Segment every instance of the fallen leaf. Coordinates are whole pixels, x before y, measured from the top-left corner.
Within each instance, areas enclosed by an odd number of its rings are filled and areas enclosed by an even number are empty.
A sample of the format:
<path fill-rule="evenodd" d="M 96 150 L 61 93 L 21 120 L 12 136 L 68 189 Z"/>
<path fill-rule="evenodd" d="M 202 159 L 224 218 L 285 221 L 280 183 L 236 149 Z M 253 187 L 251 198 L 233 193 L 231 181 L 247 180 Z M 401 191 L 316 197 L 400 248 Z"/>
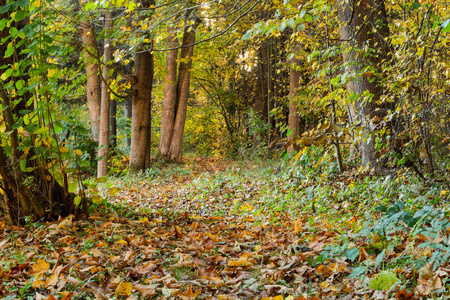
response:
<path fill-rule="evenodd" d="M 117 287 L 115 291 L 115 295 L 118 296 L 122 295 L 126 296 L 130 296 L 133 288 L 132 284 L 128 282 L 121 282 Z"/>
<path fill-rule="evenodd" d="M 177 295 L 183 300 L 192 300 L 196 298 L 200 293 L 201 291 L 201 287 L 198 291 L 194 292 L 193 291 L 190 284 L 188 284 L 188 287 L 185 293 L 178 293 Z"/>

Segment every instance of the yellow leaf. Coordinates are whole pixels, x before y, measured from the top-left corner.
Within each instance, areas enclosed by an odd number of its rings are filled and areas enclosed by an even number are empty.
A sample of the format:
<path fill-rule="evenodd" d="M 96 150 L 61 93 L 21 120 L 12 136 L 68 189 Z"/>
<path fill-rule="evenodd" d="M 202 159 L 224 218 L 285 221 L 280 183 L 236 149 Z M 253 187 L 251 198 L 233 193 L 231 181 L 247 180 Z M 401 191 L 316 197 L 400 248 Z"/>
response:
<path fill-rule="evenodd" d="M 76 155 L 81 156 L 83 155 L 83 152 L 79 149 L 76 149 L 72 152 Z"/>
<path fill-rule="evenodd" d="M 132 289 L 132 284 L 128 282 L 121 282 L 117 287 L 115 293 L 116 296 L 118 296 L 122 295 L 127 296 L 131 295 Z"/>
<path fill-rule="evenodd" d="M 37 263 L 32 266 L 32 271 L 29 273 L 34 274 L 41 274 L 49 270 L 50 266 L 51 265 L 44 260 L 38 260 Z"/>
<path fill-rule="evenodd" d="M 448 195 L 449 191 L 447 190 L 443 190 L 440 192 L 440 196 L 443 197 L 447 195 Z"/>
<path fill-rule="evenodd" d="M 110 255 L 109 258 L 111 261 L 112 262 L 114 263 L 118 261 L 119 259 L 120 261 L 120 256 Z"/>
<path fill-rule="evenodd" d="M 228 266 L 233 267 L 239 267 L 252 266 L 253 264 L 252 260 L 251 262 L 252 254 L 250 253 L 243 253 L 239 259 L 232 259 L 228 262 Z"/>
<path fill-rule="evenodd" d="M 322 289 L 326 289 L 330 287 L 330 282 L 328 281 L 324 281 L 326 282 L 323 282 L 319 284 Z"/>
<path fill-rule="evenodd" d="M 47 287 L 51 286 L 55 286 L 59 281 L 59 279 L 57 275 L 58 274 L 52 274 L 46 281 L 45 283 Z"/>
<path fill-rule="evenodd" d="M 63 153 L 67 153 L 68 152 L 68 148 L 67 148 L 63 146 L 61 147 L 60 148 L 60 152 Z"/>
<path fill-rule="evenodd" d="M 32 283 L 32 287 L 36 289 L 37 288 L 43 287 L 45 284 L 45 282 L 41 280 L 37 280 Z"/>
<path fill-rule="evenodd" d="M 113 187 L 108 190 L 108 191 L 111 196 L 116 196 L 118 192 L 118 188 L 117 187 Z"/>
<path fill-rule="evenodd" d="M 116 244 L 123 245 L 128 245 L 128 242 L 122 239 L 123 240 L 119 240 L 115 242 Z"/>
<path fill-rule="evenodd" d="M 140 223 L 149 224 L 150 223 L 147 217 L 143 217 L 145 218 L 141 218 L 139 221 Z"/>

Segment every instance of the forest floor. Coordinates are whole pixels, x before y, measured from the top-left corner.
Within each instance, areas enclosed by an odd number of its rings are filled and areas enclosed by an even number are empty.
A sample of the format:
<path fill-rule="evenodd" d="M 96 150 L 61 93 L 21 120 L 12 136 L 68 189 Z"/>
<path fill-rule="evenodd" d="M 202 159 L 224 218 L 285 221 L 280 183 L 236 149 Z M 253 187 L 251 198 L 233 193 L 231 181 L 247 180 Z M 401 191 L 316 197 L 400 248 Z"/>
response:
<path fill-rule="evenodd" d="M 32 223 L 20 228 L 9 228 L 4 220 L 0 222 L 0 299 L 221 299 L 420 299 L 425 298 L 446 299 L 450 294 L 446 287 L 450 278 L 448 228 L 450 224 L 446 208 L 447 191 L 438 183 L 423 183 L 405 175 L 378 177 L 350 170 L 342 174 L 321 175 L 320 167 L 303 168 L 280 161 L 237 161 L 191 158 L 183 165 L 158 165 L 146 173 L 92 184 L 89 194 L 99 202 L 93 205 L 89 218 L 78 220 L 70 216 L 53 223 Z"/>

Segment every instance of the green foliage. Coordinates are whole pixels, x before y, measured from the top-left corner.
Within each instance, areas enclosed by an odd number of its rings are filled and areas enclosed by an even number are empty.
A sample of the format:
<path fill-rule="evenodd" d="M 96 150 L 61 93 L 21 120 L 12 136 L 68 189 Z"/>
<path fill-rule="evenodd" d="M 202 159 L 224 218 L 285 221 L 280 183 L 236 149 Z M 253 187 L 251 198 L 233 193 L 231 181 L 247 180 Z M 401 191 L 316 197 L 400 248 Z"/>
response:
<path fill-rule="evenodd" d="M 394 273 L 390 271 L 384 271 L 378 274 L 371 280 L 369 285 L 372 290 L 386 291 L 391 289 L 393 286 L 399 282 L 399 280 L 395 273 Z"/>

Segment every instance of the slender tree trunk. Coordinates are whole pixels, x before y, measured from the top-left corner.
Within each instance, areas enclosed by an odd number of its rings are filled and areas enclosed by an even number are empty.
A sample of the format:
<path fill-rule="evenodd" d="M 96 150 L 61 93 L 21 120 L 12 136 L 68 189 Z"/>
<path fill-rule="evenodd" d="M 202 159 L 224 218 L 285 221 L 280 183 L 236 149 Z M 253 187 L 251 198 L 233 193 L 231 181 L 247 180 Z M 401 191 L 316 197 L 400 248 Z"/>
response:
<path fill-rule="evenodd" d="M 256 116 L 262 123 L 266 118 L 265 108 L 268 97 L 267 81 L 268 71 L 268 66 L 267 62 L 268 58 L 268 44 L 265 40 L 260 47 L 259 50 L 257 87 L 256 92 L 256 96 L 255 100 L 254 109 L 256 113 Z M 253 146 L 256 147 L 260 144 L 262 139 L 261 132 L 257 131 L 259 132 L 255 132 L 252 138 L 253 142 Z"/>
<path fill-rule="evenodd" d="M 117 101 L 112 99 L 110 101 L 110 143 L 112 148 L 115 149 L 117 148 Z"/>
<path fill-rule="evenodd" d="M 290 142 L 299 135 L 299 114 L 297 105 L 295 100 L 299 86 L 300 77 L 300 73 L 297 69 L 299 64 L 299 60 L 294 56 L 293 56 L 290 62 L 291 66 L 290 67 L 290 74 L 289 97 L 289 109 L 288 126 L 288 130 L 291 132 L 288 138 Z M 294 154 L 295 150 L 293 145 L 289 145 L 288 152 L 292 155 Z"/>
<path fill-rule="evenodd" d="M 369 165 L 375 168 L 379 168 L 378 155 L 375 150 L 375 139 L 372 133 L 374 127 L 373 118 L 379 114 L 376 111 L 377 105 L 376 103 L 380 98 L 382 91 L 379 83 L 380 81 L 375 74 L 371 74 L 370 81 L 367 74 L 362 74 L 364 70 L 368 65 L 378 69 L 382 64 L 387 55 L 383 47 L 386 42 L 379 38 L 379 34 L 376 30 L 387 31 L 386 21 L 382 16 L 386 14 L 383 0 L 350 0 L 347 2 L 342 2 L 338 10 L 339 17 L 341 24 L 340 31 L 342 39 L 348 40 L 349 47 L 344 56 L 344 60 L 347 65 L 347 72 L 353 72 L 358 76 L 348 84 L 348 89 L 358 97 L 355 104 L 357 117 L 362 123 L 365 129 L 366 133 L 362 139 L 361 144 L 362 165 L 365 166 Z M 371 49 L 376 51 L 367 52 L 367 46 Z"/>
<path fill-rule="evenodd" d="M 169 150 L 170 160 L 181 162 L 182 158 L 182 152 L 183 136 L 187 110 L 187 104 L 190 92 L 190 77 L 192 65 L 192 61 L 194 46 L 182 48 L 179 69 L 179 74 L 177 90 L 177 105 L 174 126 L 171 143 Z M 195 43 L 195 31 L 198 24 L 197 19 L 192 25 L 186 27 L 183 36 L 183 41 L 182 45 L 185 46 Z"/>
<path fill-rule="evenodd" d="M 132 115 L 132 100 L 130 99 L 125 99 L 124 102 L 124 117 L 126 121 L 125 128 L 125 134 L 126 146 L 128 149 L 131 145 L 131 134 L 130 127 Z"/>
<path fill-rule="evenodd" d="M 98 141 L 99 140 L 100 128 L 100 120 L 99 122 L 101 105 L 101 79 L 99 71 L 99 67 L 97 59 L 99 56 L 96 38 L 95 30 L 90 22 L 86 21 L 81 23 L 82 37 L 83 44 L 85 49 L 84 56 L 86 67 L 87 89 L 87 100 L 90 117 L 91 131 L 93 135 L 93 140 Z"/>
<path fill-rule="evenodd" d="M 110 69 L 108 66 L 112 59 L 113 50 L 112 47 L 112 41 L 109 36 L 112 26 L 112 11 L 108 10 L 105 14 L 105 23 L 104 56 L 104 63 L 102 75 L 103 79 L 102 85 L 101 104 L 100 131 L 99 141 L 97 177 L 102 177 L 107 175 L 109 145 L 110 131 L 109 127 L 110 115 L 110 91 L 108 90 L 109 78 L 110 78 L 109 73 Z"/>
<path fill-rule="evenodd" d="M 166 69 L 167 73 L 165 77 L 164 96 L 162 107 L 161 122 L 161 128 L 159 148 L 160 155 L 166 160 L 170 159 L 169 154 L 170 143 L 171 143 L 173 132 L 175 117 L 175 113 L 177 98 L 177 65 L 178 49 L 175 49 L 168 52 L 166 56 Z M 167 42 L 169 48 L 175 48 L 179 45 L 176 32 L 173 28 L 169 28 L 169 35 Z"/>

